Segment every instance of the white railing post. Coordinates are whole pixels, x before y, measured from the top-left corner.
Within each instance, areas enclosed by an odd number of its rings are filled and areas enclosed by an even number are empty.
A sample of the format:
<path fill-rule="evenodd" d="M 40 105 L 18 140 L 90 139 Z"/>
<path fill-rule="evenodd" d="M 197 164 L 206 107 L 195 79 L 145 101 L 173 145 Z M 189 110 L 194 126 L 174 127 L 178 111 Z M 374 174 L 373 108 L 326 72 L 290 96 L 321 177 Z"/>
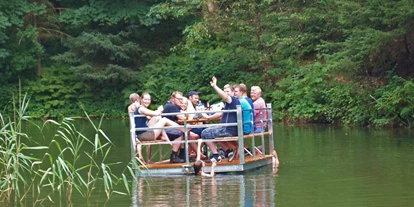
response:
<path fill-rule="evenodd" d="M 131 153 L 131 158 L 136 164 L 136 144 L 135 135 L 136 137 L 135 123 L 134 112 L 130 112 L 129 114 L 130 124 L 130 135 Z M 132 166 L 133 168 L 136 166 Z"/>
<path fill-rule="evenodd" d="M 239 153 L 240 157 L 240 164 L 244 164 L 245 162 L 244 151 L 244 147 L 243 126 L 243 122 L 242 109 L 241 105 L 237 105 L 237 119 L 238 137 L 238 144 L 239 148 L 237 149 Z"/>
<path fill-rule="evenodd" d="M 269 137 L 269 149 L 270 153 L 275 149 L 274 144 L 273 126 L 272 111 L 272 107 L 271 103 L 267 103 L 266 105 L 267 121 L 267 125 L 269 134 L 268 139 Z"/>

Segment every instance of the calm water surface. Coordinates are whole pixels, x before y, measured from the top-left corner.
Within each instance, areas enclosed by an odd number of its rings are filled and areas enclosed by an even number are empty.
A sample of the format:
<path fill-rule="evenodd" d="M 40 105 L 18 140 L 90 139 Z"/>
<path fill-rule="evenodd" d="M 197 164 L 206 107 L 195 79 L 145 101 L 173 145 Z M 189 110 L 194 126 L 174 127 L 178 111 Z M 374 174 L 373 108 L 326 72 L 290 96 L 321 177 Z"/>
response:
<path fill-rule="evenodd" d="M 277 170 L 270 166 L 242 174 L 218 175 L 212 178 L 189 176 L 174 176 L 139 178 L 133 189 L 133 196 L 125 196 L 115 195 L 105 206 L 316 206 L 411 206 L 414 201 L 414 144 L 413 131 L 401 129 L 375 129 L 323 126 L 319 125 L 311 126 L 292 126 L 274 125 L 275 143 L 281 164 Z M 115 145 L 109 158 L 110 162 L 128 162 L 130 158 L 130 151 L 128 125 L 127 120 L 106 120 L 101 127 L 109 138 L 113 140 Z M 103 206 L 106 196 L 102 194 L 87 205 L 84 198 L 73 198 L 74 206 Z M 93 129 L 87 121 L 76 121 L 79 130 L 86 134 Z M 115 169 L 114 174 L 119 173 L 124 169 Z M 27 131 L 35 130 L 28 126 Z"/>

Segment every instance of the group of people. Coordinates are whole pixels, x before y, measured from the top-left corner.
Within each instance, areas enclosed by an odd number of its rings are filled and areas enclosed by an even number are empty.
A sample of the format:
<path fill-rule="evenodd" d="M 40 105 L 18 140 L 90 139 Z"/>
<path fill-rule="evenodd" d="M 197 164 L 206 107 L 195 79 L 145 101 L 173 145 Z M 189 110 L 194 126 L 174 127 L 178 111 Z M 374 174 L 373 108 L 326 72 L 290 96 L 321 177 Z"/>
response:
<path fill-rule="evenodd" d="M 136 137 L 141 141 L 150 141 L 160 139 L 167 141 L 178 141 L 183 139 L 186 132 L 189 140 L 206 139 L 214 139 L 218 137 L 238 136 L 237 126 L 216 126 L 205 128 L 196 127 L 186 130 L 178 124 L 179 120 L 192 120 L 196 114 L 192 113 L 180 113 L 183 112 L 196 112 L 195 107 L 199 101 L 199 93 L 195 91 L 190 91 L 187 97 L 183 97 L 182 92 L 176 91 L 171 94 L 170 99 L 164 106 L 160 106 L 155 110 L 150 110 L 151 96 L 145 92 L 140 96 L 135 93 L 130 95 L 131 104 L 128 108 L 128 112 L 133 112 L 137 115 L 145 115 L 135 117 L 135 122 L 136 128 L 155 128 L 150 130 L 142 130 L 136 131 Z M 261 87 L 252 85 L 250 93 L 252 98 L 247 97 L 247 88 L 245 84 L 225 85 L 223 89 L 217 86 L 217 78 L 213 77 L 210 82 L 211 86 L 224 102 L 224 107 L 220 113 L 208 114 L 201 114 L 204 119 L 208 121 L 213 120 L 220 120 L 220 123 L 237 123 L 237 112 L 227 112 L 225 111 L 236 109 L 236 105 L 241 105 L 243 113 L 243 134 L 260 133 L 266 129 L 267 123 L 259 120 L 267 120 L 267 114 L 265 102 L 261 96 Z M 237 146 L 237 142 L 218 142 L 217 144 L 223 151 L 221 156 L 214 142 L 205 142 L 212 154 L 210 158 L 200 153 L 200 144 L 193 143 L 189 143 L 189 151 L 195 153 L 195 157 L 190 157 L 190 162 L 195 162 L 194 167 L 200 170 L 204 165 L 203 161 L 216 163 L 221 161 L 222 157 L 228 158 L 231 162 L 236 155 Z M 181 163 L 185 162 L 185 150 L 183 144 L 177 143 L 172 144 L 172 150 L 170 158 L 170 163 Z M 141 150 L 141 146 L 138 145 L 138 156 L 141 161 L 144 162 Z M 161 129 L 166 126 L 172 126 L 177 128 L 171 128 Z M 256 122 L 252 127 L 251 120 Z M 149 155 L 148 162 L 151 162 Z M 148 154 L 150 154 L 150 146 L 149 150 Z"/>

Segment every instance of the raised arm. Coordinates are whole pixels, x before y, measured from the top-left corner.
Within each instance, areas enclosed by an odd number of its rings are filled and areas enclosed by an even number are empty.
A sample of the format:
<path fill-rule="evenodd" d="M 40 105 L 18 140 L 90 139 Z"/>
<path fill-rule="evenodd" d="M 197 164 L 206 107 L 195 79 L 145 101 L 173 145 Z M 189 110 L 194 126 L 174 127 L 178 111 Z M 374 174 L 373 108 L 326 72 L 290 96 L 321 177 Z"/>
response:
<path fill-rule="evenodd" d="M 215 175 L 215 166 L 217 165 L 216 162 L 217 161 L 213 161 L 211 166 L 211 170 L 210 174 L 202 172 L 202 176 L 210 177 L 214 177 Z"/>
<path fill-rule="evenodd" d="M 218 78 L 214 77 L 213 77 L 211 82 L 210 80 L 210 84 L 219 96 L 227 103 L 231 103 L 232 101 L 231 97 L 226 94 L 222 89 L 217 86 L 217 79 Z"/>
<path fill-rule="evenodd" d="M 161 106 L 159 106 L 157 110 L 154 111 L 146 108 L 144 107 L 140 107 L 139 109 L 139 113 L 143 115 L 149 116 L 153 117 L 151 116 L 156 116 L 160 115 L 163 111 L 163 107 Z"/>

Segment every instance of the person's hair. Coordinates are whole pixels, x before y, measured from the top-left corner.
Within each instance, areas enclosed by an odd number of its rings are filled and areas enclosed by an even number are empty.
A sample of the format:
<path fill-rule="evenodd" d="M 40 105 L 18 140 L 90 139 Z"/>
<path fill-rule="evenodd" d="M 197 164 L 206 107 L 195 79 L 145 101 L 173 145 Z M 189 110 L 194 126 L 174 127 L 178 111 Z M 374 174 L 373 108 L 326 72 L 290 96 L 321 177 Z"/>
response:
<path fill-rule="evenodd" d="M 144 97 L 146 95 L 152 96 L 147 92 L 143 92 L 141 95 L 141 97 Z"/>
<path fill-rule="evenodd" d="M 253 86 L 252 85 L 251 90 L 257 91 L 260 95 L 262 92 L 262 91 L 260 87 L 258 86 Z"/>
<path fill-rule="evenodd" d="M 182 103 L 188 104 L 188 100 L 189 102 L 188 98 L 184 97 L 183 98 Z"/>
<path fill-rule="evenodd" d="M 139 101 L 140 97 L 137 93 L 132 93 L 129 97 L 131 103 L 136 103 L 134 102 Z"/>
<path fill-rule="evenodd" d="M 247 92 L 247 86 L 245 84 L 241 83 L 239 85 L 238 83 L 240 91 L 244 93 Z"/>
<path fill-rule="evenodd" d="M 176 92 L 173 92 L 170 98 L 175 98 L 178 93 L 180 95 L 183 96 L 182 92 L 178 91 L 174 91 Z"/>
<path fill-rule="evenodd" d="M 203 165 L 202 161 L 200 160 L 196 160 L 193 166 L 196 177 L 198 175 Z"/>
<path fill-rule="evenodd" d="M 233 84 L 233 89 L 240 88 L 240 85 L 239 84 L 235 84 L 234 86 Z"/>
<path fill-rule="evenodd" d="M 233 86 L 229 84 L 226 84 L 223 88 L 223 89 L 230 88 L 230 89 L 233 93 L 234 89 Z"/>

